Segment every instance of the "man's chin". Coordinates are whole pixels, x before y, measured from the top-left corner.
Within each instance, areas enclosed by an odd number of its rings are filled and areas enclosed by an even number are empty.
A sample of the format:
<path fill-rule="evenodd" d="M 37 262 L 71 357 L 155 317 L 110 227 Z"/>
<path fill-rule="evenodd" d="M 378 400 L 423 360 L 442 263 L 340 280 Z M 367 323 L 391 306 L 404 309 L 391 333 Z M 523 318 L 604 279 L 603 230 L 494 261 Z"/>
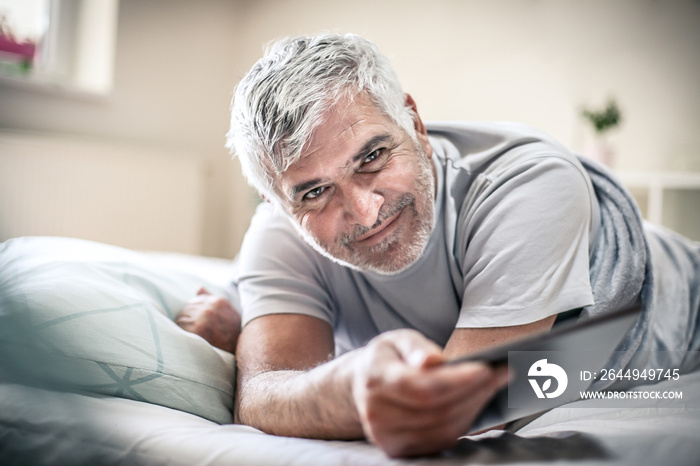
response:
<path fill-rule="evenodd" d="M 340 265 L 359 272 L 369 272 L 386 276 L 397 275 L 411 267 L 420 257 L 424 248 L 414 257 L 406 258 L 398 263 L 396 261 L 374 260 L 361 257 L 357 257 L 349 259 L 343 259 L 333 254 L 321 246 L 316 242 L 307 237 L 307 243 L 311 245 L 315 250 L 328 259 Z M 383 254 L 386 255 L 401 254 L 397 252 L 388 251 Z"/>
<path fill-rule="evenodd" d="M 374 273 L 380 275 L 388 276 L 397 275 L 408 269 L 417 262 L 422 255 L 427 244 L 427 241 L 420 244 L 411 246 L 409 251 L 401 250 L 401 243 L 396 241 L 385 247 L 381 253 L 376 251 L 363 256 L 359 254 L 352 258 L 342 259 L 325 250 L 324 255 L 337 263 L 357 271 Z"/>
<path fill-rule="evenodd" d="M 392 276 L 400 274 L 411 267 L 419 258 L 415 258 L 415 259 L 407 263 L 405 263 L 399 266 L 395 266 L 390 268 L 385 266 L 380 267 L 368 266 L 363 271 L 374 273 L 378 275 L 387 276 Z"/>
<path fill-rule="evenodd" d="M 355 257 L 343 258 L 341 254 L 334 254 L 319 244 L 319 242 L 299 225 L 295 222 L 293 222 L 304 241 L 320 254 L 335 263 L 359 272 L 369 272 L 386 276 L 398 275 L 408 269 L 419 260 L 427 246 L 430 232 L 416 241 L 420 244 L 413 244 L 407 252 L 400 249 L 402 243 L 395 239 L 391 245 L 385 247 L 383 251 L 368 252 L 367 255 L 372 257 L 367 257 L 358 253 L 350 254 Z M 396 258 L 402 256 L 402 260 L 392 260 L 386 261 L 386 257 Z"/>

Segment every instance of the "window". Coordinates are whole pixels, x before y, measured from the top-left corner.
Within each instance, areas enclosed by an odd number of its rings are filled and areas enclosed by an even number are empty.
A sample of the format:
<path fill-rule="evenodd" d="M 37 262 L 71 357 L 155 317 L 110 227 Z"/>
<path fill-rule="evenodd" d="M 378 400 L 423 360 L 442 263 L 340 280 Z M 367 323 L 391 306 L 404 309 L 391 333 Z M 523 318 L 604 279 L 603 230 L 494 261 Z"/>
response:
<path fill-rule="evenodd" d="M 50 18 L 50 0 L 0 0 L 0 69 L 4 74 L 13 75 L 25 75 L 31 73 L 34 68 L 43 66 L 40 61 L 42 52 L 46 52 L 47 41 L 45 40 Z"/>
<path fill-rule="evenodd" d="M 118 5 L 118 0 L 0 0 L 0 77 L 3 82 L 26 84 L 94 94 L 108 94 L 112 86 Z"/>

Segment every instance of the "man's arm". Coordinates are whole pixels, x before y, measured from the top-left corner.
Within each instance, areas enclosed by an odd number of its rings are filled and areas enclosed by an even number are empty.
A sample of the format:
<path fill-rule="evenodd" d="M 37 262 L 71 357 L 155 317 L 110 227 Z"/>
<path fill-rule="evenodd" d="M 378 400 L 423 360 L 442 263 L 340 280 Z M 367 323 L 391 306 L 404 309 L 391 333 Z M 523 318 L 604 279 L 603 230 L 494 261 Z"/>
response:
<path fill-rule="evenodd" d="M 464 355 L 481 350 L 507 342 L 528 336 L 536 333 L 550 330 L 558 316 L 554 315 L 529 324 L 505 327 L 477 328 L 456 328 L 445 347 L 444 354 L 448 359 Z"/>
<path fill-rule="evenodd" d="M 416 332 L 407 330 L 388 332 L 372 340 L 367 346 L 330 360 L 334 349 L 332 330 L 328 324 L 313 317 L 281 314 L 256 318 L 247 325 L 241 335 L 237 352 L 238 365 L 237 420 L 273 434 L 332 439 L 350 439 L 366 437 L 378 445 L 391 456 L 406 456 L 436 452 L 452 446 L 466 431 L 493 394 L 507 382 L 507 373 L 503 370 L 494 370 L 479 362 L 444 367 L 442 349 Z"/>
<path fill-rule="evenodd" d="M 281 314 L 257 318 L 250 322 L 241 333 L 237 350 L 238 374 L 236 402 L 236 421 L 250 425 L 272 434 L 303 437 L 348 439 L 361 437 L 362 431 L 357 419 L 350 393 L 346 389 L 351 379 L 350 367 L 335 360 L 323 365 L 334 356 L 334 342 L 332 328 L 325 322 L 309 316 L 291 314 Z"/>

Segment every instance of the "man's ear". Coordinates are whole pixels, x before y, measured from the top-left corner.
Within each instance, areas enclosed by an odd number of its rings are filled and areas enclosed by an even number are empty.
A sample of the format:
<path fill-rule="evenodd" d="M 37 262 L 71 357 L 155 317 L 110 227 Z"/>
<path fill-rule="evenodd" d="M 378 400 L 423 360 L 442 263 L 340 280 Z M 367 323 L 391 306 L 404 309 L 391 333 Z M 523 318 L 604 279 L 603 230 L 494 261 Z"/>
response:
<path fill-rule="evenodd" d="M 410 94 L 406 93 L 406 107 L 411 108 L 413 115 L 414 125 L 418 139 L 425 152 L 429 158 L 432 156 L 433 150 L 428 138 L 427 130 L 418 112 L 416 103 Z"/>

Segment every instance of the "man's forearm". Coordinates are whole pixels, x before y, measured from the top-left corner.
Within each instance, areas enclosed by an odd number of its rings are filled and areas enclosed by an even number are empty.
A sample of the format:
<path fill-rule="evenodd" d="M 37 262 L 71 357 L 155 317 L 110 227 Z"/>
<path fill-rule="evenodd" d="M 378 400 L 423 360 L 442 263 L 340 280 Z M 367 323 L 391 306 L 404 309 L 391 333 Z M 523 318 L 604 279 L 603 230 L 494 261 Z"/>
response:
<path fill-rule="evenodd" d="M 353 358 L 352 354 L 347 354 L 342 357 L 321 365 L 309 371 L 283 370 L 262 372 L 251 377 L 243 383 L 237 395 L 237 421 L 257 428 L 271 434 L 286 436 L 329 439 L 358 439 L 364 436 L 352 396 L 352 364 L 347 360 Z"/>
<path fill-rule="evenodd" d="M 410 330 L 397 330 L 379 335 L 363 347 L 326 362 L 319 356 L 330 348 L 327 342 L 297 346 L 303 350 L 312 349 L 317 351 L 277 351 L 271 356 L 268 350 L 260 350 L 271 328 L 281 328 L 282 339 L 286 342 L 285 327 L 277 324 L 289 323 L 289 318 L 252 321 L 242 336 L 243 344 L 239 344 L 239 390 L 237 396 L 237 420 L 275 435 L 328 439 L 350 439 L 367 438 L 393 457 L 435 453 L 450 447 L 466 432 L 477 415 L 496 391 L 507 382 L 507 371 L 494 370 L 483 364 L 475 363 L 445 365 L 441 348 L 417 332 Z M 274 339 L 268 346 L 278 346 L 279 339 Z M 279 368 L 298 367 L 294 371 Z M 294 366 L 294 361 L 303 361 Z"/>

